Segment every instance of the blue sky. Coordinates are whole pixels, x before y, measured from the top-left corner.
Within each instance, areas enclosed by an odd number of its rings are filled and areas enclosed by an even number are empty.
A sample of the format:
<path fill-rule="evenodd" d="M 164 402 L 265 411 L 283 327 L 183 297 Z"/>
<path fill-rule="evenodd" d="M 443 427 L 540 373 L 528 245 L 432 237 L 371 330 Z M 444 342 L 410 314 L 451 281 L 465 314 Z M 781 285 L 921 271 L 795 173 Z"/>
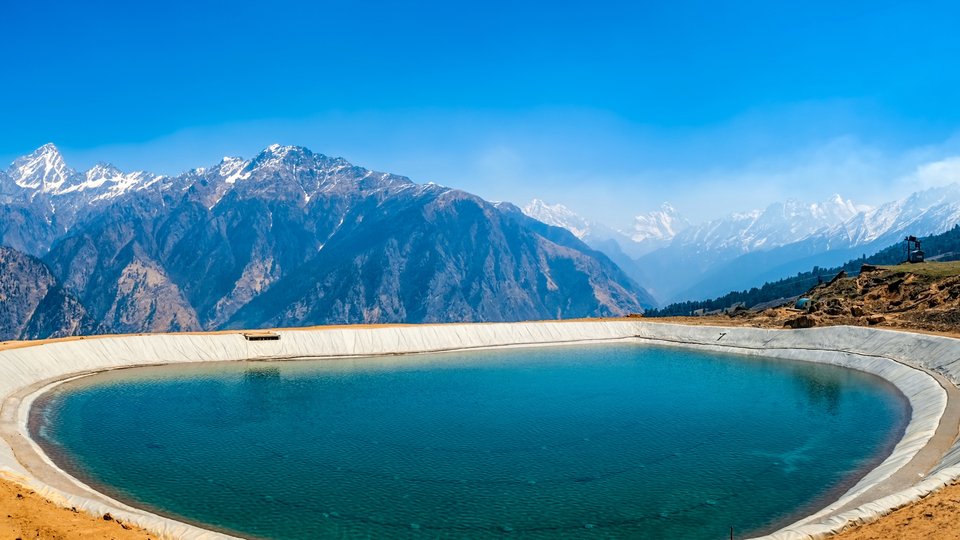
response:
<path fill-rule="evenodd" d="M 0 47 L 4 58 L 0 83 L 0 160 L 6 162 L 46 142 L 56 142 L 72 165 L 81 169 L 101 159 L 125 168 L 171 173 L 216 162 L 224 155 L 250 156 L 272 142 L 302 145 L 323 153 L 341 155 L 358 164 L 466 189 L 488 198 L 524 202 L 535 195 L 619 226 L 668 199 L 693 219 L 753 208 L 786 197 L 817 201 L 836 191 L 859 202 L 878 203 L 922 186 L 953 180 L 960 167 L 949 166 L 960 152 L 960 31 L 960 7 L 953 3 L 823 2 L 591 2 L 587 3 L 327 2 L 233 3 L 17 2 L 4 5 Z"/>

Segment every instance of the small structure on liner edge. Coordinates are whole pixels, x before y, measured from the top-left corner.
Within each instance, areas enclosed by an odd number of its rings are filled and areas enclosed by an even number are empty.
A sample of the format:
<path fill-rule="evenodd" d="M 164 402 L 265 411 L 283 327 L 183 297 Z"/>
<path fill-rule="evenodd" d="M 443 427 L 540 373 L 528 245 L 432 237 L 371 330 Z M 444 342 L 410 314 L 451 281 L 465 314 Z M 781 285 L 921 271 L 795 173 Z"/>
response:
<path fill-rule="evenodd" d="M 921 242 L 916 236 L 908 236 L 905 238 L 906 248 L 906 262 L 913 263 L 920 263 L 924 261 L 924 252 L 921 248 Z"/>
<path fill-rule="evenodd" d="M 252 331 L 248 332 L 243 332 L 244 338 L 248 341 L 272 341 L 279 340 L 280 338 L 279 334 L 273 332 L 267 331 Z"/>

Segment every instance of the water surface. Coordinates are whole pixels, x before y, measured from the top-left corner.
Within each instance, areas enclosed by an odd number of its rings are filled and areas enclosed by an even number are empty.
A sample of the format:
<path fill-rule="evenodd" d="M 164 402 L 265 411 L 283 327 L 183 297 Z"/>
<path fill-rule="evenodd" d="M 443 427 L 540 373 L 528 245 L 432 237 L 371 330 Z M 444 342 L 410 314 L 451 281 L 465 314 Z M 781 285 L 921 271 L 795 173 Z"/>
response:
<path fill-rule="evenodd" d="M 30 424 L 35 436 L 58 464 L 109 495 L 162 514 L 245 536 L 285 539 L 336 538 L 477 538 L 506 536 L 528 538 L 727 538 L 733 526 L 738 537 L 771 530 L 829 502 L 884 458 L 900 436 L 910 410 L 889 384 L 873 376 L 831 366 L 632 345 L 591 345 L 344 360 L 228 363 L 127 369 L 93 376 L 62 385 L 39 401 Z"/>

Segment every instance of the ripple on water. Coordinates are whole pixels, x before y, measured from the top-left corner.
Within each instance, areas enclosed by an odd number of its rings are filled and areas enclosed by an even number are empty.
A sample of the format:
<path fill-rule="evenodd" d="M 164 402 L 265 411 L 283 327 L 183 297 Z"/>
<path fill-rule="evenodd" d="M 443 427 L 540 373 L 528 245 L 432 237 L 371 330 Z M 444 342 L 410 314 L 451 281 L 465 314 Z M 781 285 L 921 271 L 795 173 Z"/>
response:
<path fill-rule="evenodd" d="M 30 429 L 59 465 L 117 498 L 173 517 L 249 536 L 292 539 L 322 537 L 443 538 L 519 536 L 527 538 L 582 537 L 720 538 L 733 526 L 738 533 L 766 531 L 839 494 L 891 451 L 907 420 L 907 406 L 888 384 L 875 377 L 837 367 L 633 345 L 598 345 L 441 354 L 353 360 L 223 364 L 121 370 L 66 383 L 38 401 Z"/>

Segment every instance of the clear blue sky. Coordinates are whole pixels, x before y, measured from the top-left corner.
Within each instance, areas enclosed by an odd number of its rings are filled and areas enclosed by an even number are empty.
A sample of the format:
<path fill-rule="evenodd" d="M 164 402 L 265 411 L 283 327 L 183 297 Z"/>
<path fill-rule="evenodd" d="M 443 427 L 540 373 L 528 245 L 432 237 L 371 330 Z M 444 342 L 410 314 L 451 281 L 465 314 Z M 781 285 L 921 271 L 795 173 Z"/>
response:
<path fill-rule="evenodd" d="M 787 195 L 815 200 L 835 191 L 866 203 L 905 191 L 916 168 L 960 154 L 960 32 L 958 3 L 850 2 L 541 2 L 370 2 L 43 2 L 15 2 L 4 5 L 0 34 L 0 158 L 4 163 L 48 141 L 58 145 L 75 168 L 106 160 L 125 168 L 171 173 L 216 162 L 225 154 L 248 157 L 271 142 L 305 145 L 319 152 L 341 155 L 361 165 L 467 189 L 489 198 L 522 202 L 532 196 L 565 203 L 584 214 L 623 221 L 668 199 L 694 217 L 755 206 Z"/>

